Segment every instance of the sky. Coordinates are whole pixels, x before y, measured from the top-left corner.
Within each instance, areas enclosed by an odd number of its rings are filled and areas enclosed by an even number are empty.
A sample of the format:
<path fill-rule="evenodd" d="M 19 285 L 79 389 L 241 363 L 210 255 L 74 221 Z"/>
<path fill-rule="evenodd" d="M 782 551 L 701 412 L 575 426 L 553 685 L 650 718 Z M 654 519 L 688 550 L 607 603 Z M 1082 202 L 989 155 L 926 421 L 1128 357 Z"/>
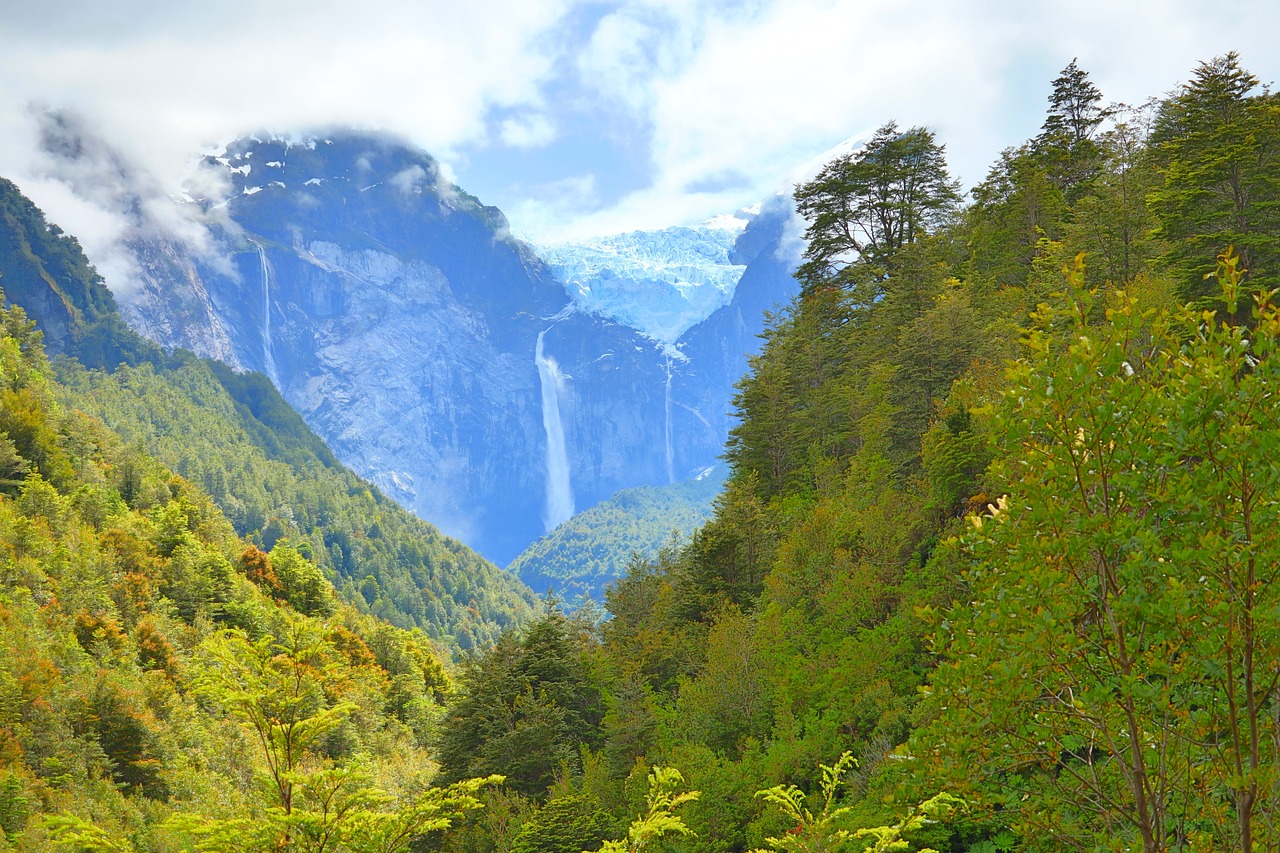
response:
<path fill-rule="evenodd" d="M 0 175 L 14 179 L 54 221 L 81 237 L 89 254 L 111 240 L 110 206 L 85 204 L 34 152 L 32 109 L 72 110 L 121 152 L 123 160 L 152 174 L 158 192 L 176 191 L 197 154 L 251 131 L 297 132 L 336 124 L 395 131 L 431 152 L 464 189 L 505 211 L 517 236 L 553 241 L 692 223 L 754 203 L 792 185 L 842 141 L 868 134 L 886 121 L 928 126 L 946 146 L 950 167 L 967 188 L 982 179 L 1000 151 L 1038 132 L 1052 80 L 1074 57 L 1110 101 L 1137 103 L 1167 93 L 1189 78 L 1197 63 L 1234 49 L 1264 83 L 1280 77 L 1280 4 L 1270 0 L 1227 0 L 1213 4 L 1175 0 L 1087 0 L 1050 4 L 985 0 L 614 0 L 222 0 L 218 4 L 170 0 L 0 0 Z"/>

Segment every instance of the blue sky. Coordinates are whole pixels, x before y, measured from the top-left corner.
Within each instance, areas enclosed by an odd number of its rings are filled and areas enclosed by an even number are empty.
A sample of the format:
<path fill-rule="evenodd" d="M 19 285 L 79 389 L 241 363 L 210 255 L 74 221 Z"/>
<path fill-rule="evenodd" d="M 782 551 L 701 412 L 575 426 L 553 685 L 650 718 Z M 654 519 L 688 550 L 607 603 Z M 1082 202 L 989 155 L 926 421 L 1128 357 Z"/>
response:
<path fill-rule="evenodd" d="M 1197 62 L 1234 48 L 1264 82 L 1280 77 L 1280 53 L 1272 45 L 1280 24 L 1280 4 L 1258 0 L 1210 4 L 1165 0 L 1078 0 L 1070 5 L 956 0 L 875 2 L 823 0 L 591 0 L 415 0 L 225 0 L 217 5 L 151 0 L 0 2 L 0 174 L 15 178 L 56 220 L 93 231 L 106 214 L 81 209 L 32 151 L 28 103 L 76 109 L 165 187 L 176 187 L 195 150 L 256 129 L 289 131 L 335 123 L 396 130 L 435 154 L 465 189 L 506 212 L 520 236 L 561 239 L 693 222 L 755 202 L 794 181 L 823 152 L 890 119 L 931 126 L 947 146 L 952 170 L 971 186 L 1002 150 L 1037 132 L 1052 78 L 1075 56 L 1110 100 L 1135 102 L 1168 91 L 1187 78 Z"/>

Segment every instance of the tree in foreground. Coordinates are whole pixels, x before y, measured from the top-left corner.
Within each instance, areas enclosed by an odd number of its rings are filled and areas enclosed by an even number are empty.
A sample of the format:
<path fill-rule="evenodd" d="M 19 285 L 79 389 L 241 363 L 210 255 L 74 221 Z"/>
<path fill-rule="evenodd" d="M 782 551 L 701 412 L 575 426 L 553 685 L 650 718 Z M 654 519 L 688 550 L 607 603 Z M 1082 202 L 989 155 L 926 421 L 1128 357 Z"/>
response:
<path fill-rule="evenodd" d="M 1280 742 L 1280 554 L 1280 425 L 1273 393 L 1280 379 L 1280 312 L 1267 291 L 1252 297 L 1252 324 L 1234 324 L 1242 277 L 1234 257 L 1220 260 L 1224 309 L 1145 313 L 1124 293 L 1114 293 L 1104 325 L 1090 325 L 1095 295 L 1080 288 L 1079 260 L 1064 307 L 1042 309 L 1025 339 L 1029 354 L 1010 369 L 1010 388 L 995 412 L 995 445 L 1008 455 L 993 471 L 995 494 L 1006 493 L 961 541 L 971 560 L 968 595 L 942 620 L 937 641 L 944 660 L 932 684 L 937 718 L 917 744 L 958 792 L 1001 806 L 1030 849 L 1253 850 L 1277 847 L 1276 745 Z"/>
<path fill-rule="evenodd" d="M 768 837 L 765 842 L 774 853 L 833 853 L 858 850 L 867 853 L 898 853 L 911 850 L 916 846 L 903 837 L 934 824 L 946 823 L 965 808 L 964 800 L 949 793 L 941 793 L 912 808 L 895 824 L 853 829 L 848 825 L 853 807 L 837 805 L 837 798 L 846 774 L 856 763 L 851 752 L 844 752 L 833 765 L 818 764 L 822 775 L 820 787 L 822 810 L 815 815 L 807 806 L 805 793 L 794 785 L 780 785 L 757 792 L 757 796 L 776 808 L 793 824 L 792 829 L 780 837 Z M 918 853 L 938 853 L 933 848 L 919 848 Z M 752 853 L 771 853 L 764 850 L 757 850 Z"/>
<path fill-rule="evenodd" d="M 655 841 L 667 835 L 688 836 L 694 834 L 675 811 L 685 804 L 696 800 L 701 796 L 699 791 L 676 792 L 685 781 L 679 771 L 668 767 L 655 767 L 650 771 L 646 813 L 638 816 L 630 825 L 626 839 L 605 841 L 599 853 L 639 853 L 652 848 Z"/>

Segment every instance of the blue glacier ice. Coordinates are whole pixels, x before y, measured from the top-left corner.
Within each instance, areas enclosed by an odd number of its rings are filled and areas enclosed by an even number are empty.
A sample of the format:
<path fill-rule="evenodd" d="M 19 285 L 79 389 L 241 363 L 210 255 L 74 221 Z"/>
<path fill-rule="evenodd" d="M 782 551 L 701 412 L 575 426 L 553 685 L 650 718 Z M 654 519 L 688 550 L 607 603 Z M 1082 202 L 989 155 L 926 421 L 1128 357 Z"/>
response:
<path fill-rule="evenodd" d="M 720 216 L 697 227 L 673 227 L 655 231 L 638 231 L 568 243 L 535 246 L 538 253 L 564 283 L 568 294 L 578 310 L 624 324 L 659 342 L 673 344 L 687 331 L 729 303 L 746 267 L 731 261 L 734 244 L 749 222 L 750 212 L 745 211 L 733 216 Z"/>

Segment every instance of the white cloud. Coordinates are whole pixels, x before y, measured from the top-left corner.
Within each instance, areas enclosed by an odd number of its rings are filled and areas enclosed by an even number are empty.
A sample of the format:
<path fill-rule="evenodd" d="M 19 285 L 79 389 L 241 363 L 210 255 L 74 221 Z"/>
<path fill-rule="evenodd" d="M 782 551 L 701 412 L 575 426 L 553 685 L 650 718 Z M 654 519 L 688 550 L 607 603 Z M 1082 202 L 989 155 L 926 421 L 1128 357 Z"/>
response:
<path fill-rule="evenodd" d="M 516 118 L 510 118 L 503 121 L 500 130 L 500 136 L 503 143 L 512 148 L 531 148 L 543 146 L 551 142 L 556 136 L 555 124 L 545 114 L 529 114 Z"/>
<path fill-rule="evenodd" d="M 586 212 L 567 228 L 584 232 L 694 221 L 765 195 L 795 179 L 796 166 L 843 138 L 896 118 L 901 126 L 927 125 L 946 146 L 952 171 L 970 185 L 982 179 L 1002 148 L 1019 144 L 1038 130 L 1052 78 L 1075 56 L 1111 100 L 1134 102 L 1165 92 L 1187 77 L 1197 62 L 1234 48 L 1265 81 L 1277 72 L 1276 54 L 1268 43 L 1280 20 L 1280 8 L 1261 2 L 1236 2 L 1228 12 L 1179 0 L 1091 0 L 1048 7 L 983 0 L 856 3 L 833 0 L 778 0 L 740 15 L 676 16 L 681 62 L 655 62 L 650 75 L 637 80 L 634 51 L 613 50 L 614 66 L 597 59 L 592 69 L 619 90 L 641 90 L 631 101 L 646 103 L 652 128 L 652 183 L 606 210 Z M 748 185 L 719 192 L 699 192 L 711 175 L 744 175 Z M 624 40 L 604 25 L 596 33 L 603 45 Z M 1222 20 L 1247 20 L 1250 28 L 1224 27 Z M 635 39 L 651 38 L 639 27 Z"/>
<path fill-rule="evenodd" d="M 486 113 L 495 106 L 535 105 L 552 60 L 539 36 L 561 18 L 569 0 L 472 0 L 468 2 L 365 0 L 357 11 L 339 0 L 231 0 L 220 5 L 171 3 L 166 0 L 126 0 L 106 5 L 80 0 L 52 0 L 38 4 L 8 4 L 0 28 L 0 174 L 12 179 L 56 222 L 81 238 L 87 253 L 113 288 L 127 290 L 133 272 L 118 246 L 126 226 L 112 224 L 110 213 L 119 209 L 119 189 L 91 181 L 41 161 L 25 104 L 35 102 L 83 113 L 86 124 L 162 180 L 148 199 L 177 191 L 184 175 L 189 176 L 197 153 L 258 127 L 286 131 L 339 124 L 395 130 L 440 155 L 486 138 Z M 147 204 L 145 213 L 197 249 L 210 250 L 202 232 L 173 205 Z"/>
<path fill-rule="evenodd" d="M 397 191 L 406 196 L 421 193 L 421 182 L 427 175 L 426 170 L 420 165 L 415 164 L 399 172 L 390 178 L 389 182 Z"/>
<path fill-rule="evenodd" d="M 519 194 L 524 197 L 506 212 L 510 221 L 518 224 L 517 237 L 548 243 L 573 239 L 599 232 L 579 229 L 569 230 L 566 224 L 581 221 L 579 212 L 597 207 L 597 178 L 592 174 L 571 176 L 554 182 L 523 189 Z"/>
<path fill-rule="evenodd" d="M 1237 48 L 1247 66 L 1268 81 L 1280 75 L 1280 57 L 1270 43 L 1280 24 L 1280 5 L 1261 0 L 1228 0 L 1213 7 L 1184 0 L 1083 0 L 1070 4 L 1013 4 L 1003 0 L 618 0 L 604 9 L 589 0 L 366 0 L 356 13 L 343 0 L 231 0 L 218 6 L 139 0 L 103 4 L 80 0 L 49 0 L 38 4 L 12 4 L 0 21 L 0 173 L 17 179 L 59 223 L 77 216 L 68 196 L 39 181 L 20 107 L 28 98 L 80 110 L 103 135 L 173 185 L 200 149 L 255 127 L 286 131 L 339 124 L 394 130 L 437 156 L 447 179 L 480 148 L 542 150 L 561 145 L 648 146 L 648 171 L 624 181 L 587 181 L 581 173 L 625 158 L 561 156 L 562 174 L 512 181 L 506 191 L 482 199 L 503 206 L 519 233 L 556 226 L 564 233 L 600 233 L 694 222 L 760 199 L 794 179 L 795 168 L 841 140 L 887 121 L 931 126 L 946 145 L 953 170 L 970 184 L 981 179 L 1002 148 L 1023 141 L 1038 130 L 1051 78 L 1075 56 L 1110 100 L 1140 101 L 1186 80 L 1197 61 Z M 628 119 L 593 132 L 603 138 L 585 141 L 573 123 L 574 110 Z M 604 183 L 634 187 L 615 201 L 601 200 Z"/>

